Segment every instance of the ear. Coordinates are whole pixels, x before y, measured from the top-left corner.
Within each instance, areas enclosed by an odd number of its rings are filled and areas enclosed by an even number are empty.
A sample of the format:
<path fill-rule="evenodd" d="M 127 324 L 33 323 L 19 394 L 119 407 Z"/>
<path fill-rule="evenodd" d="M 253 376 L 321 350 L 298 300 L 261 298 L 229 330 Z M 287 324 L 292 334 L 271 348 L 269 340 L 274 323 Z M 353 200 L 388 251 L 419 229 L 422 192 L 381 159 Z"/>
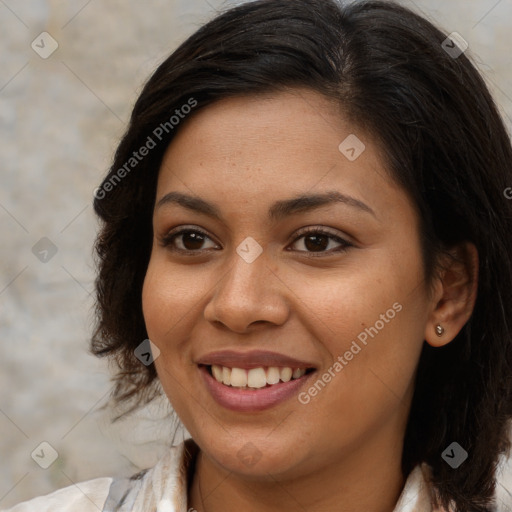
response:
<path fill-rule="evenodd" d="M 477 296 L 479 260 L 477 250 L 474 244 L 468 242 L 453 247 L 445 257 L 444 255 L 440 273 L 434 286 L 432 297 L 432 307 L 425 330 L 425 339 L 429 345 L 436 347 L 444 346 L 454 339 L 469 319 L 473 311 Z M 439 325 L 443 328 L 443 333 L 438 335 L 435 328 Z"/>

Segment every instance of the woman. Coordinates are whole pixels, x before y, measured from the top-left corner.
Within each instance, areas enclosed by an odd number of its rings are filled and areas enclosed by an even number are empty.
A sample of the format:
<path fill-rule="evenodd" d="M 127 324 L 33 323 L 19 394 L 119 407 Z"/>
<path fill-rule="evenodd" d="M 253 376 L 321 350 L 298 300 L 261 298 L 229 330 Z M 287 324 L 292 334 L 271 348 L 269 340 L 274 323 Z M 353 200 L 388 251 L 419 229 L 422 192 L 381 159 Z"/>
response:
<path fill-rule="evenodd" d="M 110 171 L 95 193 L 94 208 L 103 222 L 96 247 L 99 258 L 97 326 L 91 347 L 96 355 L 113 357 L 119 367 L 114 397 L 133 408 L 152 400 L 162 388 L 192 438 L 167 452 L 156 466 L 127 480 L 98 479 L 13 507 L 12 512 L 32 510 L 234 511 L 317 510 L 395 512 L 507 510 L 511 503 L 496 503 L 496 463 L 510 448 L 508 429 L 512 413 L 512 355 L 508 317 L 512 308 L 512 210 L 505 191 L 512 185 L 510 141 L 489 92 L 455 36 L 448 37 L 424 19 L 391 2 L 363 1 L 341 6 L 332 0 L 260 0 L 232 8 L 197 31 L 156 70 L 140 95 Z"/>

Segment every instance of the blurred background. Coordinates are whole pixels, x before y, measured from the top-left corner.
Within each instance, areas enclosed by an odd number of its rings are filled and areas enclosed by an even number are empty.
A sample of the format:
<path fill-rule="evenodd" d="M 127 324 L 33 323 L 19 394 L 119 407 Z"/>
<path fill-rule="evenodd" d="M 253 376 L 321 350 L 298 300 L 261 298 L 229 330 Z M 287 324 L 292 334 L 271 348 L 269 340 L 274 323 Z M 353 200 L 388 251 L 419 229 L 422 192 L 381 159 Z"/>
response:
<path fill-rule="evenodd" d="M 110 394 L 109 366 L 88 354 L 88 340 L 91 335 L 94 273 L 92 247 L 98 225 L 92 210 L 93 192 L 105 174 L 141 86 L 158 64 L 185 38 L 219 11 L 240 2 L 207 0 L 0 0 L 0 202 L 0 334 L 1 338 L 0 381 L 0 508 L 88 479 L 102 476 L 127 475 L 156 463 L 162 444 L 169 443 L 173 424 L 164 420 L 169 412 L 165 402 L 158 402 L 122 423 L 110 424 L 111 412 L 104 408 Z M 482 72 L 499 105 L 509 130 L 512 126 L 512 54 L 509 49 L 512 27 L 512 0 L 419 0 L 401 2 L 427 17 L 449 33 L 458 31 L 469 44 L 469 52 Z M 498 487 L 500 496 L 512 498 L 512 476 L 506 466 Z M 46 469 L 42 468 L 56 456 L 57 460 Z"/>

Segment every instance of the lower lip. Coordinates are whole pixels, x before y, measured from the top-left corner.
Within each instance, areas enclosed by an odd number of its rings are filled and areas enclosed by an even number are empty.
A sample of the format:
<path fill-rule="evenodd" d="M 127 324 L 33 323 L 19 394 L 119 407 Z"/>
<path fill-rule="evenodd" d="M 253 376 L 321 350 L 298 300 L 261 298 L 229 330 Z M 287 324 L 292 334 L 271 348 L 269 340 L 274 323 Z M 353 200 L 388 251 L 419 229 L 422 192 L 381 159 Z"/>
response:
<path fill-rule="evenodd" d="M 209 372 L 206 366 L 200 366 L 199 369 L 206 386 L 217 403 L 226 408 L 234 411 L 247 412 L 261 411 L 272 407 L 285 401 L 296 394 L 314 372 L 309 373 L 297 379 L 291 380 L 285 383 L 282 382 L 268 387 L 250 390 L 231 387 L 218 382 Z"/>

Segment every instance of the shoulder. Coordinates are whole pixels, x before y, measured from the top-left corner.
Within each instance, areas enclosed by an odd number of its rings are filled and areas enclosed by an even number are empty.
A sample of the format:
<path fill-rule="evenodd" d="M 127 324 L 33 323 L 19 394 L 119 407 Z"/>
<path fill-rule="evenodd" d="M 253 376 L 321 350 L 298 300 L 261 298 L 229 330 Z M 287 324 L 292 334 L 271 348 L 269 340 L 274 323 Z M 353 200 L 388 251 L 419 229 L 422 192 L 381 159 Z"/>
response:
<path fill-rule="evenodd" d="M 187 485 L 194 468 L 195 458 L 199 449 L 193 441 L 189 439 L 165 451 L 156 465 L 151 468 L 141 471 L 129 478 L 100 478 L 83 482 L 61 489 L 50 494 L 32 499 L 19 504 L 9 509 L 2 509 L 0 512 L 106 512 L 120 509 L 135 510 L 157 509 L 162 502 L 169 502 L 186 509 L 187 501 Z"/>
<path fill-rule="evenodd" d="M 84 512 L 97 512 L 102 509 L 108 495 L 113 478 L 99 478 L 92 480 L 86 481 L 56 491 L 50 494 L 32 499 L 21 503 L 3 512 L 73 512 L 77 511 Z"/>
<path fill-rule="evenodd" d="M 421 463 L 414 467 L 409 474 L 404 487 L 395 508 L 393 512 L 449 512 L 441 507 L 434 507 L 435 488 L 432 482 L 432 469 L 427 463 Z"/>

